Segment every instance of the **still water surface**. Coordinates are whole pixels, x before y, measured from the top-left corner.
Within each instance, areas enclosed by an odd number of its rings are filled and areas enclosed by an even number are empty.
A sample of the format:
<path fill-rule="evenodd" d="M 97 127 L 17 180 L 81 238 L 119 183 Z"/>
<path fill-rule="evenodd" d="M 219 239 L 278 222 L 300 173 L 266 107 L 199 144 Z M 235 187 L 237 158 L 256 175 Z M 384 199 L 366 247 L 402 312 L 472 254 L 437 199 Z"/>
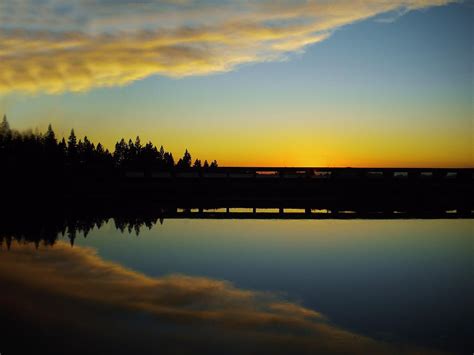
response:
<path fill-rule="evenodd" d="M 32 244 L 12 243 L 9 252 L 3 245 L 0 257 L 0 275 L 3 284 L 2 313 L 20 334 L 20 341 L 28 340 L 27 330 L 37 332 L 35 340 L 38 347 L 47 347 L 50 353 L 70 352 L 107 353 L 138 353 L 299 354 L 333 354 L 353 353 L 368 354 L 471 353 L 473 329 L 474 271 L 473 220 L 215 220 L 168 220 L 149 229 L 141 229 L 139 236 L 117 230 L 113 220 L 84 237 L 78 234 L 73 248 L 65 237 L 52 246 L 40 246 L 37 251 Z"/>

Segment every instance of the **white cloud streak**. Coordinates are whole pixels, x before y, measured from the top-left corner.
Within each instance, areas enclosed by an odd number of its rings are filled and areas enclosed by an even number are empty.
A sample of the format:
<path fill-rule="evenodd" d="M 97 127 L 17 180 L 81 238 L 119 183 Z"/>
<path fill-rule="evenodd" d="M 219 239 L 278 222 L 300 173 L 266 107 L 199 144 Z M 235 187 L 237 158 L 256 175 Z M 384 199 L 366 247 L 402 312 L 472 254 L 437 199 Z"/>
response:
<path fill-rule="evenodd" d="M 381 14 L 392 12 L 402 14 L 412 10 L 448 4 L 451 0 L 363 0 L 354 1 L 344 0 L 330 1 L 316 0 L 242 1 L 222 1 L 217 4 L 199 0 L 33 0 L 5 0 L 0 5 L 0 94 L 16 91 L 58 93 L 66 91 L 85 91 L 92 88 L 119 86 L 154 75 L 181 77 L 230 71 L 242 64 L 279 60 L 291 53 L 303 51 L 306 46 L 326 40 L 337 28 Z"/>

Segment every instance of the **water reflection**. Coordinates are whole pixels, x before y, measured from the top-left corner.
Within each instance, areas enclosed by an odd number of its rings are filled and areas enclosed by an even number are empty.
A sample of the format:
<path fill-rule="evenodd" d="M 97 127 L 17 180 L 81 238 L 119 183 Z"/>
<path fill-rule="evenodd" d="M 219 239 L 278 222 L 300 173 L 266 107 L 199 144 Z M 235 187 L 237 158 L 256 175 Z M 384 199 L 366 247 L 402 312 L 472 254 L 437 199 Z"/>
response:
<path fill-rule="evenodd" d="M 233 354 L 266 353 L 288 354 L 309 353 L 430 353 L 429 348 L 458 354 L 472 350 L 474 308 L 473 219 L 401 220 L 227 219 L 227 210 L 214 212 L 215 218 L 196 218 L 200 210 L 176 211 L 175 218 L 162 219 L 166 211 L 144 210 L 118 213 L 85 211 L 20 215 L 11 213 L 0 221 L 0 332 L 5 340 L 0 345 L 0 352 L 8 354 L 22 353 L 21 348 L 33 343 L 53 354 L 76 353 L 229 353 Z M 284 210 L 289 215 L 307 214 L 306 210 Z M 252 214 L 253 210 L 229 209 L 231 213 Z"/>
<path fill-rule="evenodd" d="M 11 353 L 16 353 L 26 344 L 21 341 L 29 337 L 29 345 L 34 340 L 38 349 L 46 350 L 50 353 L 136 353 L 193 354 L 197 353 L 266 354 L 433 354 L 437 352 L 411 346 L 389 344 L 342 329 L 316 311 L 282 299 L 271 293 L 240 289 L 227 282 L 209 278 L 178 275 L 151 277 L 114 262 L 103 260 L 93 248 L 77 246 L 73 248 L 63 242 L 57 242 L 54 247 L 42 248 L 39 252 L 30 244 L 13 242 L 10 250 L 1 252 L 0 272 L 1 292 L 1 315 L 14 324 L 3 323 L 3 334 L 8 336 Z M 20 340 L 12 345 L 12 339 Z M 11 330 L 23 329 L 18 333 Z"/>
<path fill-rule="evenodd" d="M 128 209 L 124 209 L 119 213 L 113 209 L 94 209 L 92 205 L 91 208 L 65 212 L 59 209 L 50 210 L 31 210 L 25 211 L 17 210 L 5 211 L 3 217 L 0 221 L 0 248 L 4 243 L 8 249 L 13 240 L 36 243 L 37 248 L 41 241 L 46 245 L 54 245 L 60 236 L 67 236 L 72 246 L 78 234 L 82 234 L 85 238 L 93 229 L 98 229 L 113 220 L 115 228 L 121 232 L 134 233 L 138 236 L 143 229 L 152 229 L 155 225 L 164 223 L 165 219 L 174 220 L 178 219 L 243 220 L 332 220 L 352 220 L 361 219 L 365 220 L 410 219 L 463 219 L 470 220 L 473 216 L 471 210 L 429 210 L 401 211 L 391 208 L 387 210 L 348 210 L 340 207 L 331 209 L 295 208 L 268 208 L 237 208 L 233 207 L 193 208 L 159 207 L 152 208 L 132 206 Z"/>

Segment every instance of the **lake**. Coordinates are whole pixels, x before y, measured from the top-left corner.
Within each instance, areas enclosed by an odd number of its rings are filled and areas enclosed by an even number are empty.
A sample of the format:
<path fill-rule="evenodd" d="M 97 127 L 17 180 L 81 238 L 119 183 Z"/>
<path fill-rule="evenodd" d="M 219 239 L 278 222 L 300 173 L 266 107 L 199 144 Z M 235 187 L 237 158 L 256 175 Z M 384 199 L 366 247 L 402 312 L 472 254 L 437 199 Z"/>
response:
<path fill-rule="evenodd" d="M 79 231 L 73 240 L 59 234 L 54 243 L 33 243 L 3 235 L 0 260 L 2 334 L 7 335 L 0 343 L 0 354 L 15 354 L 31 346 L 52 353 L 236 354 L 402 354 L 473 353 L 474 316 L 474 239 L 472 219 L 408 220 L 294 220 L 166 219 L 160 223 L 140 228 L 138 233 L 127 225 L 110 220 L 86 233 Z"/>

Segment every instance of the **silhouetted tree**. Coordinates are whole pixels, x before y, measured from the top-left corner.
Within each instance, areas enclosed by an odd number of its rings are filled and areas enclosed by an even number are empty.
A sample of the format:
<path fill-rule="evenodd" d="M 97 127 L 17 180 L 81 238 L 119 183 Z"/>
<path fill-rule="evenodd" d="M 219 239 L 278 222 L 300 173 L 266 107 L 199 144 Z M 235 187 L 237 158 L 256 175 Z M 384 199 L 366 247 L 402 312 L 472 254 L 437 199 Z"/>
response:
<path fill-rule="evenodd" d="M 0 125 L 0 139 L 4 139 L 10 136 L 11 135 L 11 131 L 9 123 L 7 119 L 6 115 L 4 115 L 2 121 Z"/>
<path fill-rule="evenodd" d="M 66 142 L 64 138 L 62 138 L 62 139 L 58 144 L 58 151 L 60 158 L 61 156 L 61 160 L 63 163 L 67 155 L 67 146 Z"/>
<path fill-rule="evenodd" d="M 89 165 L 94 162 L 95 153 L 95 147 L 93 143 L 91 143 L 87 136 L 85 136 L 81 146 L 80 153 L 80 162 L 86 165 Z M 78 151 L 79 149 L 79 143 L 78 145 Z"/>
<path fill-rule="evenodd" d="M 57 141 L 56 140 L 55 134 L 52 128 L 51 124 L 49 124 L 47 130 L 46 134 L 44 136 L 44 140 L 46 144 L 56 144 Z"/>
<path fill-rule="evenodd" d="M 74 129 L 71 129 L 70 135 L 68 139 L 67 150 L 68 159 L 69 159 L 71 163 L 73 163 L 77 160 L 78 156 L 77 138 L 75 134 Z"/>
<path fill-rule="evenodd" d="M 142 148 L 141 141 L 139 136 L 137 136 L 135 140 L 135 149 L 138 156 L 141 152 Z"/>
<path fill-rule="evenodd" d="M 158 161 L 158 152 L 156 148 L 151 142 L 149 142 L 141 149 L 140 163 L 145 169 L 149 169 L 154 168 L 159 166 Z"/>
<path fill-rule="evenodd" d="M 174 159 L 172 153 L 166 152 L 164 156 L 165 168 L 170 169 L 172 169 L 174 166 Z"/>
<path fill-rule="evenodd" d="M 192 163 L 192 159 L 191 155 L 186 148 L 185 154 L 184 152 L 183 158 L 180 159 L 177 164 L 177 167 L 181 169 L 185 169 L 190 168 Z"/>
<path fill-rule="evenodd" d="M 5 114 L 0 124 L 0 168 L 25 176 L 33 171 L 39 171 L 38 176 L 42 176 L 47 181 L 52 181 L 51 177 L 55 177 L 60 181 L 62 172 L 68 174 L 73 166 L 73 172 L 83 176 L 106 170 L 113 171 L 117 169 L 138 169 L 148 174 L 153 170 L 159 170 L 188 169 L 217 168 L 217 161 L 213 161 L 210 166 L 206 160 L 203 165 L 200 159 L 196 159 L 193 164 L 191 155 L 187 149 L 176 165 L 172 153 L 165 150 L 163 146 L 158 149 L 151 141 L 143 146 L 138 135 L 134 141 L 122 139 L 115 144 L 115 149 L 112 155 L 100 142 L 96 145 L 86 136 L 80 140 L 76 135 L 74 129 L 71 130 L 68 139 L 63 138 L 58 142 L 56 135 L 50 124 L 43 135 L 38 131 L 31 131 L 19 132 L 11 129 Z"/>
<path fill-rule="evenodd" d="M 123 165 L 127 158 L 127 153 L 128 147 L 126 143 L 124 138 L 123 138 L 118 142 L 116 143 L 113 157 L 114 159 L 115 165 L 119 167 Z"/>

